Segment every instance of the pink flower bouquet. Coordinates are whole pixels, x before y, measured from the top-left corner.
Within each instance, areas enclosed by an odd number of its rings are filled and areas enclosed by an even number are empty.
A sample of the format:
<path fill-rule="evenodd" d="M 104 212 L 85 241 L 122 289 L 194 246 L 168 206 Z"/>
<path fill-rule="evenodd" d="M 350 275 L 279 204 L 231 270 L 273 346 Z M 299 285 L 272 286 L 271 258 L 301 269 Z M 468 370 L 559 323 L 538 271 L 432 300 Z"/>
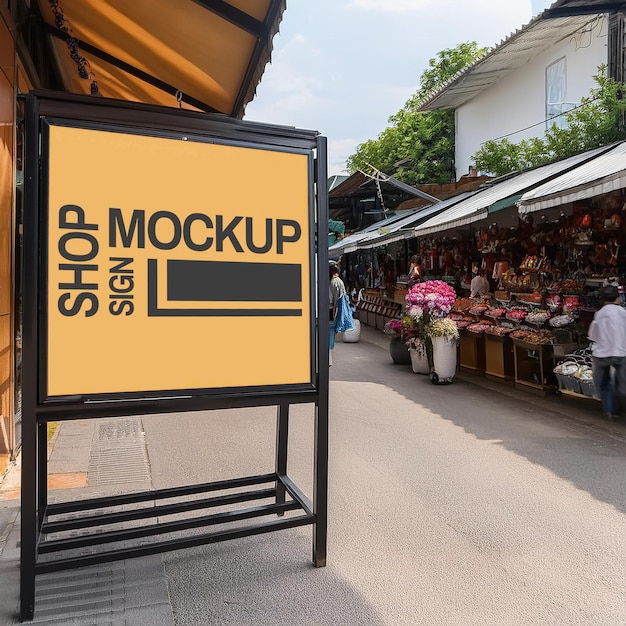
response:
<path fill-rule="evenodd" d="M 393 337 L 399 337 L 402 331 L 402 321 L 399 319 L 392 319 L 387 321 L 384 327 L 384 333 Z"/>
<path fill-rule="evenodd" d="M 430 317 L 442 317 L 448 314 L 452 308 L 456 297 L 455 291 L 451 286 L 444 282 L 439 280 L 432 280 L 419 283 L 410 288 L 406 296 L 406 305 L 407 311 L 414 315 L 413 311 L 417 309 L 421 310 L 424 315 Z"/>

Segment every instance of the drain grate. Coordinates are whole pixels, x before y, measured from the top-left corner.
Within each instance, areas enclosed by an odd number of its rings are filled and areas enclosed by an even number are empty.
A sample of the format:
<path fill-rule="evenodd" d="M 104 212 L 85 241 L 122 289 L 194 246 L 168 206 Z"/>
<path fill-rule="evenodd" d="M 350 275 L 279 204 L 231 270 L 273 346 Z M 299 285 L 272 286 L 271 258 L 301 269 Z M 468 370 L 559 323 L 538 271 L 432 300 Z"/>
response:
<path fill-rule="evenodd" d="M 150 476 L 149 463 L 140 418 L 107 420 L 99 424 L 98 431 L 91 452 L 88 471 L 89 486 L 97 486 L 143 482 L 150 482 Z"/>

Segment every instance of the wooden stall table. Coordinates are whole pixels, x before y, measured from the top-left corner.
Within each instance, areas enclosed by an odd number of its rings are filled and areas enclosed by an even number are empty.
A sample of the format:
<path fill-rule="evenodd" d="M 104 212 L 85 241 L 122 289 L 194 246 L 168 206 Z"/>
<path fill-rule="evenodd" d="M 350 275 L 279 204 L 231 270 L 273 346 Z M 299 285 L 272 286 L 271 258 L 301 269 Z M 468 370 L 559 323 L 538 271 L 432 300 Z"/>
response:
<path fill-rule="evenodd" d="M 487 376 L 496 378 L 502 380 L 513 381 L 515 378 L 515 363 L 514 346 L 512 341 L 508 336 L 485 333 L 485 372 Z"/>
<path fill-rule="evenodd" d="M 528 390 L 534 391 L 543 395 L 551 388 L 552 371 L 554 358 L 551 344 L 544 344 L 530 343 L 520 339 L 513 338 L 515 371 L 515 386 Z"/>
<path fill-rule="evenodd" d="M 463 329 L 460 333 L 459 365 L 462 370 L 468 371 L 474 373 L 484 373 L 486 364 L 485 361 L 485 338 L 484 333 L 476 333 Z"/>

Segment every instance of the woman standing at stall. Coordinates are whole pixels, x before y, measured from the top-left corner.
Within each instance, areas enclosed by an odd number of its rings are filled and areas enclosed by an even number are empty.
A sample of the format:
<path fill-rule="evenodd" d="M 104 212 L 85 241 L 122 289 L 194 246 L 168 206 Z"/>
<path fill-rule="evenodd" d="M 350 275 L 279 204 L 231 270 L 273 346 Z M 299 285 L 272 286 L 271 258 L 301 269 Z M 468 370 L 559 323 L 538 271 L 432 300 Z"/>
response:
<path fill-rule="evenodd" d="M 410 265 L 408 275 L 408 283 L 409 287 L 410 287 L 422 281 L 423 275 L 423 270 L 421 264 L 421 260 L 419 256 L 415 255 L 410 258 Z"/>

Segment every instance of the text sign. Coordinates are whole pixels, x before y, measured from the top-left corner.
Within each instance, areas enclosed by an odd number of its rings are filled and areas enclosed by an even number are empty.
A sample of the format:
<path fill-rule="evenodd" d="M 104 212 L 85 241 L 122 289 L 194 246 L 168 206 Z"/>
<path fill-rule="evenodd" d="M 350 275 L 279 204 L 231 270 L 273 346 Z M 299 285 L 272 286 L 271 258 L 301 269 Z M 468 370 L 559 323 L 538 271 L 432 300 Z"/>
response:
<path fill-rule="evenodd" d="M 305 151 L 284 151 L 266 147 L 229 145 L 51 125 L 49 129 L 49 176 L 47 280 L 47 396 L 58 396 L 312 384 L 311 261 L 311 154 Z"/>

